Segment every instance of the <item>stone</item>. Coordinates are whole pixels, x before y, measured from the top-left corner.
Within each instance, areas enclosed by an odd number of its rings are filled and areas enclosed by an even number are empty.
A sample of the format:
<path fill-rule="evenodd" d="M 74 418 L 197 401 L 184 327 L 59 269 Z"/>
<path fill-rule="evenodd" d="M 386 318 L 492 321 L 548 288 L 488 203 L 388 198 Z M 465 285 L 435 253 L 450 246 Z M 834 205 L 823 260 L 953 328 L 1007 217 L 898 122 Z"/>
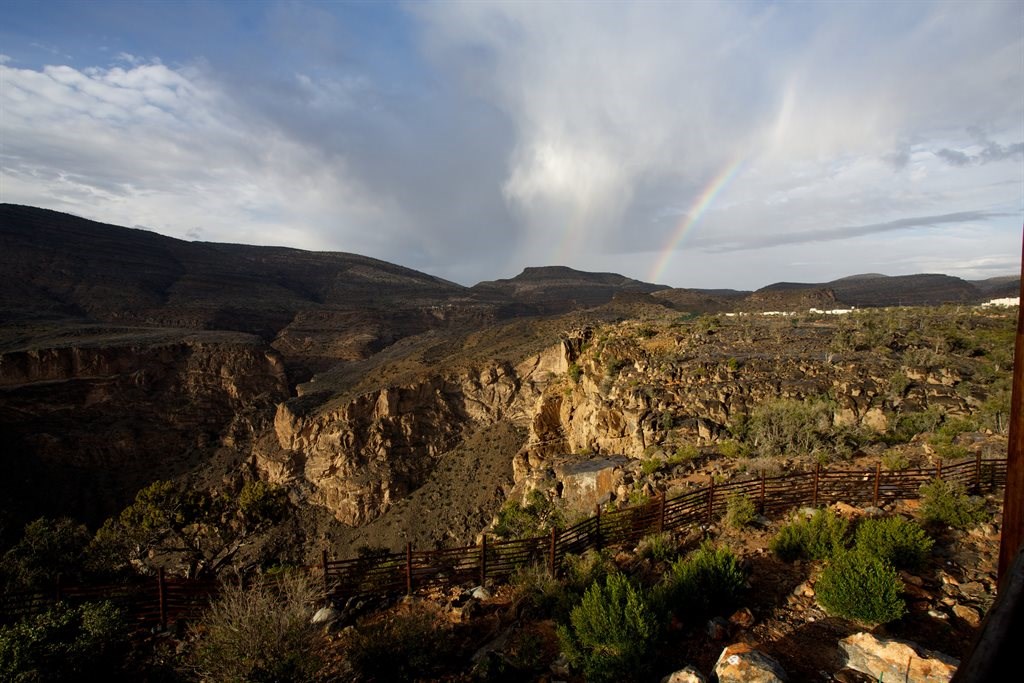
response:
<path fill-rule="evenodd" d="M 805 581 L 797 586 L 791 594 L 798 597 L 814 597 L 815 592 L 809 581 Z"/>
<path fill-rule="evenodd" d="M 452 608 L 450 614 L 450 620 L 456 623 L 468 621 L 475 615 L 480 612 L 480 601 L 474 598 L 470 598 L 462 604 Z"/>
<path fill-rule="evenodd" d="M 714 640 L 723 640 L 728 637 L 728 623 L 720 617 L 715 617 L 707 622 L 706 629 L 707 636 Z"/>
<path fill-rule="evenodd" d="M 971 581 L 959 585 L 959 590 L 963 595 L 975 598 L 983 597 L 987 592 L 984 585 L 977 581 Z"/>
<path fill-rule="evenodd" d="M 329 626 L 338 620 L 341 616 L 341 612 L 334 607 L 329 605 L 318 610 L 313 616 L 310 622 L 315 625 L 320 625 Z"/>
<path fill-rule="evenodd" d="M 752 612 L 749 608 L 744 607 L 733 613 L 729 618 L 729 622 L 744 629 L 748 629 L 752 627 L 756 621 L 756 620 Z"/>
<path fill-rule="evenodd" d="M 901 580 L 906 584 L 911 584 L 917 586 L 922 586 L 924 582 L 922 578 L 919 576 L 911 574 L 903 570 L 900 570 L 899 573 Z"/>
<path fill-rule="evenodd" d="M 661 679 L 661 683 L 707 683 L 707 678 L 698 670 L 692 666 L 688 666 L 683 669 L 675 672 Z"/>
<path fill-rule="evenodd" d="M 904 591 L 906 595 L 913 599 L 922 600 L 930 600 L 934 598 L 934 594 L 924 589 L 917 585 L 910 583 L 904 583 Z"/>
<path fill-rule="evenodd" d="M 718 679 L 719 683 L 783 683 L 789 680 L 785 672 L 776 660 L 745 643 L 736 643 L 724 648 L 714 668 L 714 672 Z"/>
<path fill-rule="evenodd" d="M 957 659 L 923 648 L 912 642 L 880 638 L 863 631 L 843 639 L 838 643 L 846 659 L 846 666 L 888 683 L 902 682 L 927 683 L 938 683 L 950 681 L 960 663 Z"/>
<path fill-rule="evenodd" d="M 477 586 L 470 591 L 470 596 L 475 599 L 484 601 L 488 600 L 492 597 L 490 592 L 482 586 Z"/>
<path fill-rule="evenodd" d="M 568 659 L 564 653 L 559 653 L 558 657 L 553 661 L 549 667 L 552 674 L 566 680 L 572 674 L 570 673 Z"/>
<path fill-rule="evenodd" d="M 863 513 L 861 509 L 844 502 L 838 502 L 831 506 L 831 509 L 839 516 L 852 519 L 860 517 Z"/>
<path fill-rule="evenodd" d="M 953 613 L 959 618 L 973 627 L 978 627 L 981 622 L 981 615 L 977 610 L 971 607 L 959 604 L 953 605 Z"/>

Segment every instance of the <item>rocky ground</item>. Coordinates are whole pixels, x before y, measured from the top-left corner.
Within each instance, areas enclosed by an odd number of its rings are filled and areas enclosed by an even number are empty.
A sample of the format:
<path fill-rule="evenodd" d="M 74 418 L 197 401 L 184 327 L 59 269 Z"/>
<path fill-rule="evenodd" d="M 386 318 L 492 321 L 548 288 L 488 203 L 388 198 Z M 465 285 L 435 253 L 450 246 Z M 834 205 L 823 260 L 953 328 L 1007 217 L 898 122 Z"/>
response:
<path fill-rule="evenodd" d="M 957 659 L 966 655 L 994 598 L 1000 515 L 995 512 L 990 521 L 970 530 L 932 529 L 936 543 L 927 565 L 915 574 L 902 573 L 909 613 L 895 622 L 873 628 L 827 614 L 815 601 L 815 584 L 820 563 L 782 562 L 766 548 L 782 522 L 762 519 L 750 527 L 735 529 L 718 524 L 676 536 L 684 551 L 708 536 L 732 549 L 742 560 L 750 584 L 742 607 L 701 623 L 673 624 L 656 657 L 654 680 L 690 666 L 710 678 L 727 646 L 744 657 L 739 669 L 748 666 L 745 649 L 766 654 L 793 681 L 864 682 L 878 680 L 846 665 L 865 666 L 861 660 L 846 654 L 839 642 L 861 633 L 877 649 L 890 640 L 912 643 L 926 658 L 920 666 L 937 666 L 941 655 Z M 424 680 L 481 680 L 584 681 L 580 674 L 568 670 L 560 656 L 554 621 L 524 617 L 516 588 L 508 585 L 491 585 L 484 591 L 470 587 L 416 594 L 396 606 L 363 618 L 360 628 L 415 606 L 429 605 L 453 630 L 447 670 L 426 676 Z M 840 503 L 832 508 L 850 519 L 889 514 L 917 515 L 916 500 L 879 508 L 857 508 Z M 626 548 L 612 551 L 618 568 L 635 576 L 656 575 L 660 568 Z M 486 657 L 519 667 L 514 678 L 481 678 L 481 662 Z M 337 630 L 332 638 L 336 648 L 335 670 L 346 671 L 344 646 L 352 629 Z M 747 674 L 718 670 L 720 681 L 755 680 Z M 903 645 L 890 645 L 900 654 L 883 656 L 911 656 Z M 1000 499 L 989 496 L 989 509 L 998 509 Z M 889 662 L 894 667 L 904 667 L 908 662 Z M 891 674 L 882 680 L 904 680 Z M 679 677 L 672 682 L 700 679 Z"/>

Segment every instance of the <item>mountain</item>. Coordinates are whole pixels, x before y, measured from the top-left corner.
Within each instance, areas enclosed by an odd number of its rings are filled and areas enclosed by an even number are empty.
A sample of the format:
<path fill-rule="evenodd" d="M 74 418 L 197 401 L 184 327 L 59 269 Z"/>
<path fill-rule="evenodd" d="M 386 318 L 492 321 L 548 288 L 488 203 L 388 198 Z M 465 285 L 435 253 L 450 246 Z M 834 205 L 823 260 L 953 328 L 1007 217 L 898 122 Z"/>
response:
<path fill-rule="evenodd" d="M 668 287 L 639 281 L 613 273 L 599 273 L 580 271 L 564 266 L 526 267 L 522 273 L 512 278 L 481 282 L 471 288 L 476 294 L 502 296 L 522 304 L 534 307 L 544 313 L 564 312 L 575 309 L 592 307 L 610 302 L 619 293 L 637 293 L 646 294 L 668 289 Z"/>
<path fill-rule="evenodd" d="M 948 303 L 974 304 L 999 296 L 1013 296 L 1019 289 L 1019 277 L 994 278 L 977 283 L 942 274 L 922 274 L 899 276 L 887 276 L 876 273 L 850 276 L 824 283 L 800 283 L 782 282 L 773 284 L 758 290 L 755 294 L 790 292 L 815 289 L 832 291 L 838 304 L 860 307 L 938 305 Z M 1014 294 L 992 294 L 1012 290 Z"/>

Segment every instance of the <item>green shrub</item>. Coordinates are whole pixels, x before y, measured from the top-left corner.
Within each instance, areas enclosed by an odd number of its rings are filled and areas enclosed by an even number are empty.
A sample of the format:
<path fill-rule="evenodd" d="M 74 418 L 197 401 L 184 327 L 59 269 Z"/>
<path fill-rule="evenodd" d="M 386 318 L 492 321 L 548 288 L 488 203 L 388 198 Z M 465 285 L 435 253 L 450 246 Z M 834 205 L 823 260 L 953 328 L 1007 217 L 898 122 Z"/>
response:
<path fill-rule="evenodd" d="M 574 362 L 569 365 L 568 370 L 568 375 L 573 382 L 578 384 L 582 376 L 583 372 L 582 368 L 578 364 Z"/>
<path fill-rule="evenodd" d="M 678 546 L 672 534 L 668 532 L 650 534 L 641 539 L 637 547 L 636 553 L 639 557 L 656 561 L 667 561 L 672 559 L 678 554 Z"/>
<path fill-rule="evenodd" d="M 518 568 L 512 575 L 509 582 L 512 589 L 512 603 L 519 605 L 521 613 L 525 611 L 533 616 L 544 617 L 561 617 L 568 613 L 571 603 L 571 596 L 562 582 L 552 576 L 546 567 L 535 564 Z"/>
<path fill-rule="evenodd" d="M 907 456 L 899 451 L 889 449 L 882 455 L 881 464 L 888 470 L 902 470 L 908 468 L 910 464 Z"/>
<path fill-rule="evenodd" d="M 738 559 L 727 547 L 716 547 L 710 541 L 705 541 L 698 550 L 674 562 L 659 588 L 659 598 L 665 608 L 675 611 L 678 615 L 691 614 L 700 617 L 716 612 L 723 612 L 737 605 L 745 586 L 745 578 Z"/>
<path fill-rule="evenodd" d="M 654 458 L 642 461 L 641 469 L 642 475 L 649 476 L 661 470 L 665 463 L 662 461 Z"/>
<path fill-rule="evenodd" d="M 126 632 L 120 611 L 109 602 L 94 602 L 75 606 L 59 603 L 44 613 L 26 618 L 13 625 L 0 628 L 0 680 L 16 683 L 43 683 L 74 680 L 115 680 L 125 653 Z"/>
<path fill-rule="evenodd" d="M 224 585 L 219 596 L 212 604 L 200 623 L 193 628 L 196 643 L 192 658 L 196 668 L 206 679 L 229 682 L 274 681 L 313 681 L 323 665 L 320 653 L 323 648 L 321 628 L 311 623 L 313 611 L 322 598 L 321 594 L 302 573 L 285 574 L 275 581 L 261 582 L 247 589 L 231 584 Z"/>
<path fill-rule="evenodd" d="M 653 662 L 649 654 L 660 629 L 655 614 L 641 591 L 634 587 L 623 574 L 611 574 L 603 584 L 597 582 L 587 590 L 578 606 L 571 611 L 569 624 L 559 624 L 558 634 L 561 645 L 570 663 L 583 671 L 587 681 L 598 683 L 606 681 L 642 680 Z"/>
<path fill-rule="evenodd" d="M 737 529 L 742 528 L 752 523 L 757 517 L 757 511 L 755 506 L 749 497 L 741 495 L 734 495 L 729 498 L 727 502 L 727 508 L 725 518 L 725 523 L 729 526 Z"/>
<path fill-rule="evenodd" d="M 885 518 L 864 520 L 857 527 L 855 537 L 855 549 L 874 555 L 900 569 L 916 570 L 922 567 L 933 546 L 933 541 L 918 524 L 903 517 L 895 516 Z"/>
<path fill-rule="evenodd" d="M 984 521 L 986 514 L 983 501 L 973 499 L 967 496 L 962 486 L 936 478 L 921 487 L 921 513 L 925 523 L 940 524 L 958 528 L 966 528 Z"/>
<path fill-rule="evenodd" d="M 567 590 L 579 595 L 596 582 L 603 581 L 608 575 L 618 572 L 617 567 L 607 551 L 601 551 L 590 549 L 580 555 L 567 555 L 563 561 L 564 579 Z"/>
<path fill-rule="evenodd" d="M 371 622 L 362 624 L 349 635 L 344 645 L 347 658 L 358 677 L 373 681 L 405 681 L 429 679 L 449 666 L 457 651 L 450 623 L 436 608 L 426 603 L 416 603 L 401 608 Z"/>
<path fill-rule="evenodd" d="M 538 490 L 533 490 L 527 495 L 525 505 L 513 500 L 507 501 L 499 511 L 497 521 L 493 528 L 493 533 L 500 538 L 525 538 L 539 535 L 552 527 L 561 526 L 564 520 L 561 512 L 547 495 Z"/>
<path fill-rule="evenodd" d="M 0 561 L 0 577 L 6 590 L 48 590 L 53 588 L 58 575 L 66 579 L 78 579 L 86 559 L 86 550 L 90 540 L 90 535 L 86 527 L 68 518 L 53 519 L 39 518 L 26 525 L 21 540 L 5 553 Z"/>
<path fill-rule="evenodd" d="M 882 559 L 870 553 L 855 550 L 837 553 L 824 569 L 815 586 L 817 600 L 829 613 L 868 624 L 886 623 L 900 618 L 907 610 L 902 595 L 903 586 L 895 569 Z"/>
<path fill-rule="evenodd" d="M 849 522 L 826 509 L 816 510 L 811 519 L 794 520 L 785 525 L 771 542 L 771 548 L 780 559 L 789 562 L 799 559 L 812 560 L 826 559 L 845 548 Z"/>
<path fill-rule="evenodd" d="M 750 453 L 749 447 L 739 441 L 732 439 L 722 439 L 716 446 L 718 452 L 723 456 L 729 458 L 747 457 Z"/>
<path fill-rule="evenodd" d="M 671 467 L 688 462 L 692 461 L 700 457 L 701 453 L 697 447 L 691 444 L 685 444 L 679 446 L 673 455 L 669 457 L 666 464 Z"/>
<path fill-rule="evenodd" d="M 916 435 L 933 430 L 938 424 L 941 419 L 941 415 L 937 411 L 931 410 L 926 412 L 907 413 L 899 415 L 892 421 L 888 430 L 883 436 L 883 440 L 889 444 L 908 443 Z"/>

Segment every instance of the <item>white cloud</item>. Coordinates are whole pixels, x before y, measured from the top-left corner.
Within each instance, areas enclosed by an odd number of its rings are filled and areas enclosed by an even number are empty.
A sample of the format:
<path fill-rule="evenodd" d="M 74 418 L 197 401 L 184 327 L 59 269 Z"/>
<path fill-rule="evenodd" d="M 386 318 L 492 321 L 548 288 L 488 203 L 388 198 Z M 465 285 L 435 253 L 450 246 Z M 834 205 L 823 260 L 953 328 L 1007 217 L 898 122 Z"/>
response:
<path fill-rule="evenodd" d="M 185 237 L 199 228 L 204 239 L 386 253 L 397 230 L 409 224 L 404 212 L 386 197 L 373 196 L 348 172 L 345 161 L 303 144 L 232 100 L 197 68 L 175 69 L 157 62 L 128 67 L 78 69 L 68 66 L 48 66 L 38 71 L 0 66 L 2 80 L 2 201 L 42 205 L 125 225 L 141 223 L 166 234 Z M 306 78 L 302 87 L 316 89 L 316 84 Z"/>

